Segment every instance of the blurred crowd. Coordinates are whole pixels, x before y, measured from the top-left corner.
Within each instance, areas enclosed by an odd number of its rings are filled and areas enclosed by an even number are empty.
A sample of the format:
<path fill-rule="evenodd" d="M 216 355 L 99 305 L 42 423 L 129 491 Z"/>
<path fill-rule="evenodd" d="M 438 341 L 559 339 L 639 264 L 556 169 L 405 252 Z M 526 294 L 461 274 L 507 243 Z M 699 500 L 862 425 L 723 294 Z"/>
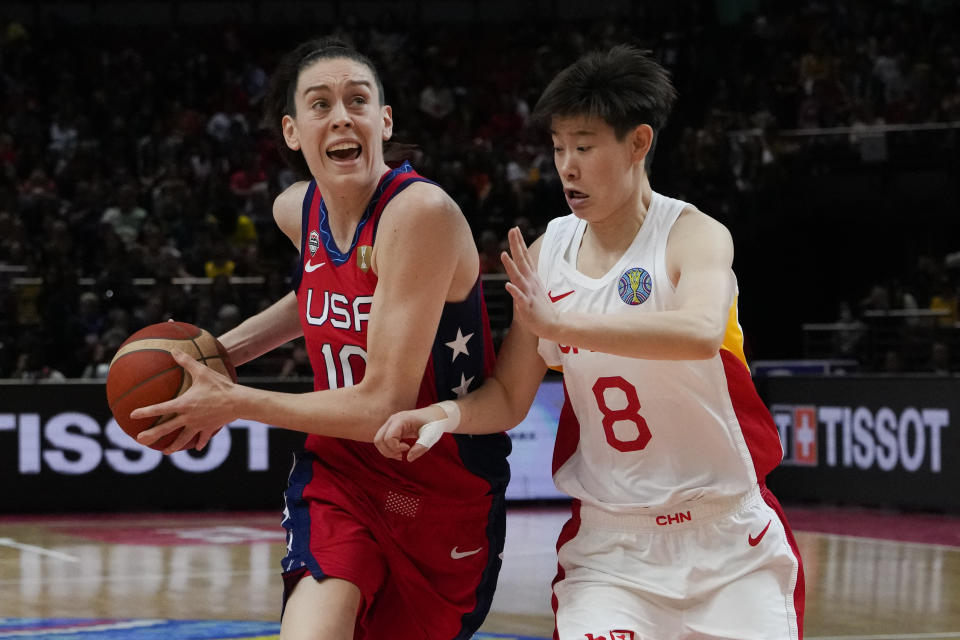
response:
<path fill-rule="evenodd" d="M 422 25 L 401 11 L 369 23 L 346 16 L 337 24 L 188 26 L 127 29 L 76 27 L 50 15 L 36 25 L 0 20 L 0 378 L 102 377 L 117 346 L 137 328 L 172 317 L 221 333 L 283 295 L 297 253 L 272 223 L 272 198 L 299 178 L 280 162 L 273 140 L 261 121 L 261 98 L 278 57 L 304 38 L 335 34 L 370 54 L 379 67 L 396 120 L 394 159 L 409 158 L 420 172 L 441 184 L 459 203 L 475 232 L 485 272 L 497 272 L 506 229 L 517 224 L 531 241 L 551 218 L 566 212 L 546 135 L 527 126 L 529 113 L 548 79 L 582 52 L 626 41 L 648 48 L 671 70 L 682 99 L 659 141 L 653 173 L 657 190 L 690 200 L 728 224 L 747 198 L 783 183 L 801 151 L 776 133 L 792 129 L 960 121 L 960 49 L 952 25 L 960 23 L 957 4 L 810 0 L 794 3 L 756 2 L 756 11 L 723 16 L 712 2 L 636 3 L 622 14 L 574 24 L 539 15 L 517 23 Z M 246 375 L 310 375 L 302 349 L 290 348 L 282 356 L 244 367 Z"/>
<path fill-rule="evenodd" d="M 835 324 L 830 331 L 829 350 L 820 354 L 855 361 L 860 370 L 888 374 L 897 374 L 906 372 L 945 375 L 958 371 L 957 358 L 960 352 L 960 251 L 937 260 L 925 255 L 920 256 L 914 266 L 899 277 L 891 278 L 868 285 L 859 299 L 840 301 Z"/>

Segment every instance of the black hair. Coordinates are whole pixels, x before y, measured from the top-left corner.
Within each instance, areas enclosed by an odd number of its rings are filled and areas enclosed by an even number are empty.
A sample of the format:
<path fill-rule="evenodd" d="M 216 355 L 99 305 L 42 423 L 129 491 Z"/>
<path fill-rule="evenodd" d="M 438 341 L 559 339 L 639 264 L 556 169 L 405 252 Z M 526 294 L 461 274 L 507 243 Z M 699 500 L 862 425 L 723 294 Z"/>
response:
<path fill-rule="evenodd" d="M 274 135 L 279 153 L 285 162 L 303 179 L 312 175 L 301 151 L 290 149 L 286 144 L 283 134 L 282 120 L 285 115 L 296 117 L 296 108 L 295 97 L 297 84 L 302 71 L 318 60 L 333 59 L 348 59 L 364 65 L 369 69 L 375 80 L 380 105 L 385 104 L 384 88 L 376 66 L 369 58 L 341 40 L 327 37 L 314 39 L 303 42 L 283 57 L 278 64 L 271 78 L 264 102 L 264 124 Z"/>
<path fill-rule="evenodd" d="M 617 45 L 608 50 L 588 53 L 559 73 L 549 84 L 535 105 L 532 116 L 535 123 L 548 128 L 554 116 L 567 117 L 576 116 L 599 117 L 612 127 L 619 141 L 630 131 L 642 124 L 648 124 L 656 133 L 664 126 L 677 96 L 668 71 L 650 56 L 650 52 L 628 45 Z"/>

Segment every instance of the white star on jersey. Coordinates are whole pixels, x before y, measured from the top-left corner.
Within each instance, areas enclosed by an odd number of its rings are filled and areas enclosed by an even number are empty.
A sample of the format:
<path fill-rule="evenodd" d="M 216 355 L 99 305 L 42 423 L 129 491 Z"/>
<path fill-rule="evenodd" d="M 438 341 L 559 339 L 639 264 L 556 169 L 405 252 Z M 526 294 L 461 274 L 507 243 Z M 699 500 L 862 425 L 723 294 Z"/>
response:
<path fill-rule="evenodd" d="M 284 517 L 281 523 L 282 527 L 290 518 L 289 508 L 286 503 L 286 499 L 284 499 L 285 505 L 282 513 Z M 289 553 L 292 551 L 293 535 L 292 531 L 288 530 L 287 535 L 287 552 Z"/>
<path fill-rule="evenodd" d="M 467 343 L 474 334 L 471 333 L 464 336 L 460 328 L 458 327 L 457 332 L 457 336 L 455 340 L 444 344 L 452 349 L 452 358 L 451 362 L 455 361 L 458 355 L 462 354 L 469 356 L 469 352 L 466 346 Z"/>
<path fill-rule="evenodd" d="M 475 377 L 466 378 L 462 372 L 461 375 L 461 382 L 460 386 L 451 389 L 456 395 L 458 399 L 464 396 L 468 393 L 469 386 Z"/>

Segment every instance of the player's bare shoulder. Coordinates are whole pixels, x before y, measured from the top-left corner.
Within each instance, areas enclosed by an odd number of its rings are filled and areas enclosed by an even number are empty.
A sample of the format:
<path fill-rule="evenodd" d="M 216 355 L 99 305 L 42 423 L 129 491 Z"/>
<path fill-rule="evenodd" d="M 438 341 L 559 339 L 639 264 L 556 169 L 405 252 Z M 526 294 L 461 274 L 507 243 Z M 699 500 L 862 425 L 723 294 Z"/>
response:
<path fill-rule="evenodd" d="M 733 242 L 731 234 L 725 225 L 692 205 L 687 205 L 680 214 L 669 233 L 666 248 L 666 261 L 672 282 L 676 284 L 685 264 L 699 263 L 704 261 L 714 264 L 733 265 Z"/>
<path fill-rule="evenodd" d="M 701 248 L 711 246 L 721 249 L 727 247 L 732 251 L 733 244 L 731 234 L 725 225 L 693 205 L 687 205 L 681 212 L 669 233 L 667 248 L 668 253 L 673 249 L 694 245 Z"/>
<path fill-rule="evenodd" d="M 462 212 L 456 202 L 440 187 L 431 183 L 419 181 L 410 185 L 394 198 L 384 211 L 384 216 L 394 217 L 399 213 L 405 216 L 416 216 L 416 223 L 427 222 L 434 220 L 439 222 L 446 218 L 451 217 L 465 221 Z"/>
<path fill-rule="evenodd" d="M 479 272 L 479 257 L 470 227 L 456 202 L 440 187 L 431 183 L 415 182 L 392 199 L 382 213 L 373 254 L 373 266 L 379 275 L 386 261 L 402 261 L 414 259 L 423 264 L 432 264 L 434 270 L 452 272 L 453 276 L 447 294 L 447 300 L 461 300 L 469 293 Z"/>
<path fill-rule="evenodd" d="M 303 201 L 310 183 L 306 181 L 299 181 L 290 186 L 277 196 L 274 201 L 273 208 L 274 219 L 279 228 L 291 241 L 299 249 L 301 241 L 302 213 Z"/>
<path fill-rule="evenodd" d="M 422 243 L 441 241 L 473 245 L 473 238 L 468 224 L 461 210 L 455 201 L 439 186 L 425 182 L 414 182 L 392 199 L 383 212 L 377 239 L 381 239 L 384 231 L 405 235 L 413 232 Z"/>
<path fill-rule="evenodd" d="M 697 208 L 696 206 L 688 204 L 681 212 L 670 234 L 677 232 L 684 234 L 707 234 L 712 236 L 716 235 L 718 239 L 731 237 L 729 231 L 725 225 L 713 217 Z"/>

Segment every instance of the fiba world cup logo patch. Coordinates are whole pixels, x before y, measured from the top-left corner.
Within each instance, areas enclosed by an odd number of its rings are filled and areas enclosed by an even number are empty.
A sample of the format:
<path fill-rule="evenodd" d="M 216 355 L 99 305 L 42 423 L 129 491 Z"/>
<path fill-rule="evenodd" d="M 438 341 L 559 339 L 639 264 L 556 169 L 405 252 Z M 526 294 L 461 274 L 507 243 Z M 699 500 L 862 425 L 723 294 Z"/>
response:
<path fill-rule="evenodd" d="M 311 256 L 315 255 L 319 247 L 320 240 L 319 239 L 319 233 L 315 230 L 310 233 L 308 241 L 308 245 Z"/>
<path fill-rule="evenodd" d="M 622 274 L 618 283 L 618 294 L 625 303 L 633 306 L 640 305 L 648 299 L 652 291 L 652 279 L 649 273 L 644 269 L 640 267 L 635 267 L 629 269 Z"/>

